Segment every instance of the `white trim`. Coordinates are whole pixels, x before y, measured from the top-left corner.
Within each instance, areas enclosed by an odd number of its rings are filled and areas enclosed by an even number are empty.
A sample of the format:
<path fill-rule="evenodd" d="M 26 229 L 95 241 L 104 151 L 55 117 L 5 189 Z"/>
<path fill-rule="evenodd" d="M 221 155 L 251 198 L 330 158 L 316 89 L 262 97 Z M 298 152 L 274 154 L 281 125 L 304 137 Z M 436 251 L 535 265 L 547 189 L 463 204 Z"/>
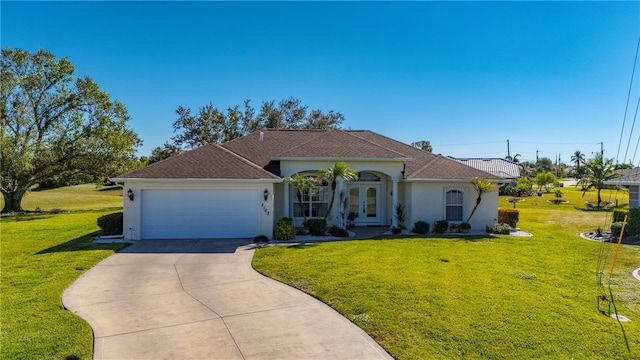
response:
<path fill-rule="evenodd" d="M 277 157 L 271 157 L 271 160 L 280 161 L 346 161 L 353 161 L 376 162 L 394 162 L 415 161 L 415 158 L 375 158 L 337 157 Z"/>
<path fill-rule="evenodd" d="M 451 220 L 447 219 L 447 194 L 451 191 L 458 191 L 462 193 L 462 206 L 461 204 L 462 209 L 461 220 L 458 221 L 462 223 L 465 221 L 466 215 L 468 212 L 468 203 L 467 199 L 468 189 L 465 187 L 443 187 L 443 212 L 445 220 L 450 221 L 456 222 L 459 220 Z"/>
<path fill-rule="evenodd" d="M 145 182 L 156 183 L 179 182 L 191 182 L 196 183 L 207 182 L 226 183 L 249 182 L 258 182 L 275 183 L 279 183 L 283 181 L 283 178 L 263 179 L 231 179 L 209 178 L 112 178 L 111 181 L 114 182 Z"/>

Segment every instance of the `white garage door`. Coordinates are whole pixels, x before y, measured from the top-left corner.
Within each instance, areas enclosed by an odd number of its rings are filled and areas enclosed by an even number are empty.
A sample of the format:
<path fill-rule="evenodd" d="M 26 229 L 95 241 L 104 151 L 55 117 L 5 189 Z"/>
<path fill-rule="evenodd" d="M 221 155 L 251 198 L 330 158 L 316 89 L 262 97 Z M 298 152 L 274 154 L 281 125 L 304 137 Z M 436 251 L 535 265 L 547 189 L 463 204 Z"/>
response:
<path fill-rule="evenodd" d="M 256 187 L 246 189 L 209 189 L 205 190 L 169 189 L 156 189 L 142 190 L 141 203 L 141 234 L 143 239 L 197 239 L 220 238 L 251 238 L 260 234 L 259 192 Z"/>

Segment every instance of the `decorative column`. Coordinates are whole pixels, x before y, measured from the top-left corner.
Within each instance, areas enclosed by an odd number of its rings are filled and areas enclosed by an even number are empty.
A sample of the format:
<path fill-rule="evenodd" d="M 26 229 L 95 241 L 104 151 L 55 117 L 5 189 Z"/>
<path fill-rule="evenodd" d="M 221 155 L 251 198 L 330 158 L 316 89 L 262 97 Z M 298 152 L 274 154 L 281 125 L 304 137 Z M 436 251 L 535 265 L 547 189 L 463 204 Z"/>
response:
<path fill-rule="evenodd" d="M 396 216 L 396 210 L 398 202 L 398 180 L 394 179 L 393 178 L 392 191 L 392 227 L 397 228 L 398 226 L 398 220 Z"/>
<path fill-rule="evenodd" d="M 290 214 L 290 201 L 289 196 L 290 198 L 290 193 L 289 184 L 285 182 L 283 188 L 284 188 L 283 201 L 284 202 L 283 207 L 284 207 L 283 212 L 283 217 L 291 217 Z"/>

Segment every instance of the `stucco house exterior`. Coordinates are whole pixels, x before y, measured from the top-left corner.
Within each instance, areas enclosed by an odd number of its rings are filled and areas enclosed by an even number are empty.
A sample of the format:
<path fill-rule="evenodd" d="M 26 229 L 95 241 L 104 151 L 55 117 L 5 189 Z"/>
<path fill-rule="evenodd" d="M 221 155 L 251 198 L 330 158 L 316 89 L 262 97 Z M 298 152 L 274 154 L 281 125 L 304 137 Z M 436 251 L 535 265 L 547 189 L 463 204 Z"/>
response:
<path fill-rule="evenodd" d="M 329 225 L 339 225 L 347 212 L 358 213 L 354 221 L 356 226 L 403 226 L 410 229 L 416 221 L 434 222 L 443 219 L 460 223 L 466 220 L 474 205 L 477 196 L 471 184 L 474 178 L 485 178 L 499 183 L 505 181 L 499 177 L 465 165 L 455 160 L 423 151 L 371 131 L 341 130 L 279 130 L 269 129 L 252 133 L 220 145 L 209 144 L 123 175 L 113 180 L 124 184 L 124 237 L 131 240 L 152 239 L 245 238 L 263 235 L 272 238 L 274 223 L 282 217 L 292 217 L 296 226 L 301 224 L 304 211 L 307 217 L 325 217 L 331 195 L 330 184 L 321 182 L 310 192 L 303 195 L 303 203 L 299 204 L 294 189 L 282 180 L 297 173 L 314 177 L 319 170 L 331 167 L 338 161 L 343 161 L 359 175 L 357 180 L 345 183 L 339 180 L 337 192 L 347 199 L 347 209 L 341 209 L 339 194 L 328 218 Z M 493 225 L 497 218 L 498 191 L 483 195 L 481 204 L 471 220 L 472 231 L 484 231 L 486 225 Z M 405 222 L 399 225 L 394 211 L 398 203 L 405 208 Z"/>

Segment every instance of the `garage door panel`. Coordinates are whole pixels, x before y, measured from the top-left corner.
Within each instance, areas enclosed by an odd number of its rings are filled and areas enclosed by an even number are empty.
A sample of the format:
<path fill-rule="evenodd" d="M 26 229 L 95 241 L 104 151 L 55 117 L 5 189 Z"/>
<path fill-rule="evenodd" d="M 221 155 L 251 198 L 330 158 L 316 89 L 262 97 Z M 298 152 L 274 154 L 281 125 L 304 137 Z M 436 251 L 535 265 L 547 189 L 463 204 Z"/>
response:
<path fill-rule="evenodd" d="M 248 238 L 259 234 L 259 213 L 260 207 L 259 192 L 257 188 L 245 189 L 218 189 L 196 190 L 165 190 L 155 189 L 142 191 L 142 239 L 217 238 Z"/>

